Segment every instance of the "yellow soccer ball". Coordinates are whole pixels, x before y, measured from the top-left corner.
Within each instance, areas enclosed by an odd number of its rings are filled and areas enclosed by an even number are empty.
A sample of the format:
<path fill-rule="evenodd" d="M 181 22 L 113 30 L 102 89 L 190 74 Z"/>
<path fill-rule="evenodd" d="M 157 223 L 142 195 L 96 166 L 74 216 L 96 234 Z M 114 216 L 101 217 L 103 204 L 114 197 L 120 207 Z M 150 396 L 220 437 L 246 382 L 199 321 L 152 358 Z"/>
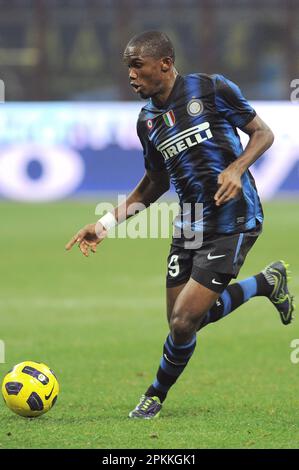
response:
<path fill-rule="evenodd" d="M 56 377 L 53 371 L 45 364 L 31 361 L 25 361 L 14 366 L 5 376 L 2 385 L 2 395 L 7 406 L 14 412 L 19 415 L 30 418 L 39 416 L 50 410 L 56 402 L 59 391 L 59 385 Z"/>

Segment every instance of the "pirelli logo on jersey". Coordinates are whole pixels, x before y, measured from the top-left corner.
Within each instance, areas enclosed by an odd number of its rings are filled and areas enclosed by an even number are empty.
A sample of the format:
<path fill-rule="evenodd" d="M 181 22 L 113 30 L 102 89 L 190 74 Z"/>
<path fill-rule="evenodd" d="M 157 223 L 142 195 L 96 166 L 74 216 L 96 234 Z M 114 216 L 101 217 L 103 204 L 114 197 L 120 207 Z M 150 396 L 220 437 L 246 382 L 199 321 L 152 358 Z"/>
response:
<path fill-rule="evenodd" d="M 161 143 L 156 149 L 161 152 L 165 160 L 167 160 L 172 157 L 187 149 L 198 145 L 206 140 L 211 139 L 213 136 L 211 131 L 209 122 L 205 122 L 185 130 L 177 134 Z"/>

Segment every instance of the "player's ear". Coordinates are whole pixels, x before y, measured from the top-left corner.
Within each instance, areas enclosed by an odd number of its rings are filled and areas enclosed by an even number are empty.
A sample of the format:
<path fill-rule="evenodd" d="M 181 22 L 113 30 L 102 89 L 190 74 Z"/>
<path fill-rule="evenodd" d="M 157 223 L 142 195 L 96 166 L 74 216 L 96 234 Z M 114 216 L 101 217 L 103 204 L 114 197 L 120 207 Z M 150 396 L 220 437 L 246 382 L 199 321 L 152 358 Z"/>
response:
<path fill-rule="evenodd" d="M 162 72 L 166 72 L 169 71 L 170 67 L 171 67 L 172 61 L 169 57 L 164 57 L 166 58 L 161 59 L 161 68 Z"/>

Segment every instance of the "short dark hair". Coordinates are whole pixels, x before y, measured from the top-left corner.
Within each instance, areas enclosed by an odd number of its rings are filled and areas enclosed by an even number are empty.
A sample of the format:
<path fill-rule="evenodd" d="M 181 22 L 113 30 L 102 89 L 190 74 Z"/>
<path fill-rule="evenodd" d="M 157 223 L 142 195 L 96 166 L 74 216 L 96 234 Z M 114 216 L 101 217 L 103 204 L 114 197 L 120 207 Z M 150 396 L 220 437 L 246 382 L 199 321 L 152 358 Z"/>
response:
<path fill-rule="evenodd" d="M 170 57 L 175 62 L 175 54 L 174 47 L 171 41 L 168 36 L 164 33 L 159 31 L 146 31 L 134 36 L 129 42 L 126 47 L 126 49 L 129 47 L 138 47 L 142 48 L 143 53 L 155 58 Z"/>

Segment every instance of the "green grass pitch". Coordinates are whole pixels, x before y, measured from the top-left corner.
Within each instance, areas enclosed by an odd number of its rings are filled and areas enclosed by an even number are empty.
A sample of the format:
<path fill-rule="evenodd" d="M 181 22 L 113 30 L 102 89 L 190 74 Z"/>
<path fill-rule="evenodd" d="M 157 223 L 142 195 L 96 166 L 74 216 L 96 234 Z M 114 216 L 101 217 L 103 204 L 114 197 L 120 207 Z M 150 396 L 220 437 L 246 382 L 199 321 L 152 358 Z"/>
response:
<path fill-rule="evenodd" d="M 288 327 L 281 325 L 278 314 L 266 298 L 255 298 L 226 318 L 206 328 L 200 333 L 196 350 L 185 372 L 171 391 L 158 420 L 142 422 L 130 420 L 126 417 L 155 375 L 168 329 L 166 324 L 164 281 L 169 240 L 105 240 L 97 254 L 85 259 L 76 247 L 71 253 L 64 252 L 64 245 L 78 228 L 95 220 L 93 202 L 71 201 L 45 205 L 1 203 L 1 273 L 0 294 L 1 316 L 0 339 L 4 340 L 6 348 L 6 364 L 0 364 L 1 381 L 10 366 L 25 360 L 43 361 L 57 373 L 61 389 L 56 405 L 47 415 L 31 420 L 14 415 L 3 403 L 0 407 L 0 448 L 174 448 L 299 448 L 299 366 L 290 361 L 290 342 L 299 336 L 297 319 Z M 240 279 L 255 273 L 273 260 L 284 259 L 290 262 L 292 273 L 291 287 L 294 294 L 299 296 L 298 203 L 285 201 L 266 204 L 264 233 L 250 253 L 240 273 Z"/>

